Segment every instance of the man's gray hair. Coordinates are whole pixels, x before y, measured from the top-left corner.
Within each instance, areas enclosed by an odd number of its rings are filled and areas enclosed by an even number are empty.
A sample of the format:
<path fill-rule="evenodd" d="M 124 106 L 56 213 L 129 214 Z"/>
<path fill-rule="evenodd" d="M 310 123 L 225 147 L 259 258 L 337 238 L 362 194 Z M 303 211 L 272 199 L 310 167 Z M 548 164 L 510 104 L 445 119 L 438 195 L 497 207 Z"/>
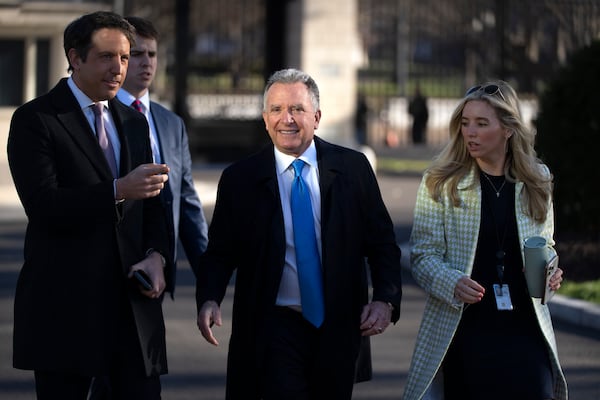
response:
<path fill-rule="evenodd" d="M 306 73 L 300 70 L 292 68 L 277 71 L 270 76 L 266 84 L 263 95 L 263 111 L 266 111 L 266 103 L 267 93 L 271 86 L 276 83 L 288 84 L 292 84 L 300 82 L 304 84 L 308 88 L 309 94 L 314 111 L 320 110 L 320 99 L 318 86 L 312 77 Z"/>

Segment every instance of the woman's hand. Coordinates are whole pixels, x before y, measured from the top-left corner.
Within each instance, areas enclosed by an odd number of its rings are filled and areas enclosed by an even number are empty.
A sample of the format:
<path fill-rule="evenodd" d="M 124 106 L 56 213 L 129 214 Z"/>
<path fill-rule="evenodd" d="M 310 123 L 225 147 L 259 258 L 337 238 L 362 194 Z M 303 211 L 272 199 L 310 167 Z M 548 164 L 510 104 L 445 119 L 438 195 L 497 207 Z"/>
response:
<path fill-rule="evenodd" d="M 551 290 L 556 291 L 560 288 L 562 280 L 563 270 L 560 268 L 556 268 L 555 272 L 553 274 L 550 279 L 549 284 Z"/>
<path fill-rule="evenodd" d="M 454 290 L 454 295 L 456 299 L 464 303 L 471 304 L 477 303 L 481 301 L 485 292 L 485 288 L 467 276 L 463 276 L 458 281 Z"/>

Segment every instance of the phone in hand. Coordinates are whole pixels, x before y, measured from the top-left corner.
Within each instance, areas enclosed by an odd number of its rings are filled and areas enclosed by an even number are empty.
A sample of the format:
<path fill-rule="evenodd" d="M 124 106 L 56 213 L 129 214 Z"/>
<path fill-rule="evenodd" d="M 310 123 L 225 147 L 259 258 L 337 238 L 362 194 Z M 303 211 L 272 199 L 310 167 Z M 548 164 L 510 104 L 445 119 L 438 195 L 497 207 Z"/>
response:
<path fill-rule="evenodd" d="M 136 270 L 133 272 L 133 276 L 142 287 L 146 290 L 152 290 L 153 286 L 152 287 L 152 282 L 149 276 L 142 270 Z"/>

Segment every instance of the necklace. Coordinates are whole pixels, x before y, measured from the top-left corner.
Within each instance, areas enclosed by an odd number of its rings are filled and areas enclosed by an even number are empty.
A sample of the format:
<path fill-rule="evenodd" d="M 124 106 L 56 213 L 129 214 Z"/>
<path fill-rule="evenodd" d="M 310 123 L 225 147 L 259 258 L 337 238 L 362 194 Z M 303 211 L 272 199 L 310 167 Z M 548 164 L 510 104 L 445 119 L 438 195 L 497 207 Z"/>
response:
<path fill-rule="evenodd" d="M 483 176 L 485 177 L 492 187 L 495 193 L 496 193 L 496 197 L 499 198 L 501 190 L 502 190 L 505 185 L 506 181 L 506 178 L 504 179 L 502 183 L 498 189 L 496 187 L 489 177 L 486 173 L 482 171 Z"/>
<path fill-rule="evenodd" d="M 506 239 L 509 223 L 510 205 L 509 207 L 510 200 L 500 201 L 499 202 L 489 201 L 491 197 L 491 192 L 482 199 L 483 207 L 487 208 L 494 226 L 494 232 L 498 249 L 495 254 L 496 262 L 496 272 L 501 285 L 503 285 L 505 268 L 505 259 L 506 253 L 504 250 L 504 244 Z M 496 192 L 497 198 L 506 181 L 505 179 L 499 190 L 497 190 L 490 178 L 486 174 L 482 172 Z M 502 211 L 506 209 L 506 213 Z"/>

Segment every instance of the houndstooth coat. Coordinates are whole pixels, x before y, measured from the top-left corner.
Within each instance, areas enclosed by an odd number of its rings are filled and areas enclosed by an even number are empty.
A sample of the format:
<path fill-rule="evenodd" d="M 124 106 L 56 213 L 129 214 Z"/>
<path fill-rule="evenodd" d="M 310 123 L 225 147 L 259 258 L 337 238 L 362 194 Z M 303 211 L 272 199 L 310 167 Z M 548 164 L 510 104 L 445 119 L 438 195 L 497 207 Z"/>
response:
<path fill-rule="evenodd" d="M 415 210 L 413 229 L 410 240 L 412 273 L 417 282 L 427 292 L 427 300 L 412 359 L 403 400 L 443 399 L 443 379 L 441 365 L 459 323 L 464 305 L 454 299 L 454 289 L 460 277 L 471 274 L 476 250 L 480 224 L 481 200 L 481 189 L 474 169 L 458 185 L 462 205 L 455 208 L 445 194 L 439 203 L 431 198 L 423 178 L 418 192 Z M 540 299 L 532 298 L 536 315 L 548 347 L 553 370 L 555 399 L 564 400 L 568 398 L 566 381 L 560 366 L 550 314 L 547 305 L 542 305 Z M 523 182 L 515 184 L 515 206 L 519 238 L 521 244 L 530 236 L 538 235 L 546 238 L 554 253 L 553 242 L 554 218 L 551 204 L 545 223 L 538 223 L 527 215 L 521 201 Z M 549 169 L 544 165 L 543 170 L 549 175 Z"/>

